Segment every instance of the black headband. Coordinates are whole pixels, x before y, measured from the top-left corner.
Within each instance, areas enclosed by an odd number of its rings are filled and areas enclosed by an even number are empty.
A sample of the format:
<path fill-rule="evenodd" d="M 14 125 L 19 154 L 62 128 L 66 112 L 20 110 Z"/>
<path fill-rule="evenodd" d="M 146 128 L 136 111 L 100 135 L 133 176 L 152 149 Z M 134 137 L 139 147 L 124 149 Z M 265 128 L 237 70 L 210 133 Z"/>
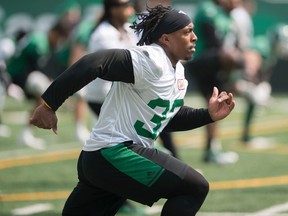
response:
<path fill-rule="evenodd" d="M 180 10 L 172 9 L 166 14 L 164 16 L 159 23 L 155 30 L 151 33 L 151 37 L 153 40 L 157 40 L 158 39 L 164 34 L 169 34 L 179 30 L 183 28 L 192 22 L 190 18 L 187 14 Z"/>

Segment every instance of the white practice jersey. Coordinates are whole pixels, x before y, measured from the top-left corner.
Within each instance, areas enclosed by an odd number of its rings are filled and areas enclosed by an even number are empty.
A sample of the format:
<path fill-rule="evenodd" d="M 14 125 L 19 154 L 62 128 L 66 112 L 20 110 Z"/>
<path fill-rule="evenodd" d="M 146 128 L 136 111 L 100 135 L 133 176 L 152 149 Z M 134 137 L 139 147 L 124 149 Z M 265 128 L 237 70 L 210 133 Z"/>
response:
<path fill-rule="evenodd" d="M 123 26 L 126 33 L 121 33 L 112 25 L 109 22 L 105 21 L 98 26 L 92 34 L 88 46 L 89 52 L 93 52 L 104 49 L 110 49 L 119 48 L 119 49 L 132 47 L 136 45 L 138 41 L 138 37 L 130 27 L 128 27 L 132 24 L 127 23 Z M 104 100 L 111 87 L 111 82 L 99 79 L 97 79 L 86 86 L 86 97 L 87 101 L 92 102 L 103 103 Z"/>
<path fill-rule="evenodd" d="M 244 7 L 237 7 L 231 11 L 231 15 L 234 20 L 237 29 L 239 45 L 242 50 L 245 50 L 250 47 L 254 34 L 254 28 L 252 18 L 250 14 L 248 12 Z"/>
<path fill-rule="evenodd" d="M 152 147 L 159 134 L 177 112 L 183 104 L 183 100 L 186 93 L 188 83 L 185 78 L 183 66 L 179 61 L 174 69 L 170 61 L 161 47 L 153 43 L 151 46 L 142 46 L 129 49 L 132 57 L 135 83 L 114 82 L 110 91 L 107 96 L 102 107 L 100 115 L 98 120 L 94 126 L 89 138 L 84 145 L 84 151 L 92 151 L 107 147 L 110 147 L 126 141 L 132 141 L 135 143 L 140 144 L 146 147 Z"/>

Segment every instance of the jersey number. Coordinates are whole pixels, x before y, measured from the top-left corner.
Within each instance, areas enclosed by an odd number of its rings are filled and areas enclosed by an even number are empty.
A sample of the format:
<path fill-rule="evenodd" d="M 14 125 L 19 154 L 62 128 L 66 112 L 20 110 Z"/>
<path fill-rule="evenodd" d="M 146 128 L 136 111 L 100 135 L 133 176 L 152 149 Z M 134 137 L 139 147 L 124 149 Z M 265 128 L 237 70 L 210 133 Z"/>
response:
<path fill-rule="evenodd" d="M 170 105 L 170 101 L 169 100 L 165 100 L 158 98 L 160 99 L 156 99 L 149 102 L 148 105 L 150 108 L 155 109 L 156 107 L 160 107 L 164 108 L 164 110 L 161 115 L 158 115 L 156 114 L 149 120 L 155 124 L 155 126 L 152 133 L 143 127 L 144 126 L 144 122 L 137 120 L 135 124 L 134 123 L 134 127 L 138 135 L 155 140 L 156 140 L 159 134 L 159 131 L 158 131 L 161 126 L 162 122 L 163 121 L 167 118 L 167 114 L 168 110 L 170 112 L 173 112 L 176 107 L 181 107 L 183 104 L 183 99 L 181 99 L 175 100 L 170 110 L 170 111 L 169 110 Z"/>

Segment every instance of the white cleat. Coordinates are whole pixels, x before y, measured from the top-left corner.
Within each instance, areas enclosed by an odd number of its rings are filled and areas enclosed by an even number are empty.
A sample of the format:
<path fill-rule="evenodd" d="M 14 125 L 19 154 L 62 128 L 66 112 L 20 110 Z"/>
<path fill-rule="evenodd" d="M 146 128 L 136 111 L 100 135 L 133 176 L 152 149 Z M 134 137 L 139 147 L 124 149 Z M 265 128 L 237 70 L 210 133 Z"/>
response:
<path fill-rule="evenodd" d="M 46 149 L 46 143 L 43 139 L 34 137 L 30 129 L 25 129 L 22 133 L 19 140 L 20 144 L 25 145 L 31 148 L 39 150 L 43 150 Z"/>

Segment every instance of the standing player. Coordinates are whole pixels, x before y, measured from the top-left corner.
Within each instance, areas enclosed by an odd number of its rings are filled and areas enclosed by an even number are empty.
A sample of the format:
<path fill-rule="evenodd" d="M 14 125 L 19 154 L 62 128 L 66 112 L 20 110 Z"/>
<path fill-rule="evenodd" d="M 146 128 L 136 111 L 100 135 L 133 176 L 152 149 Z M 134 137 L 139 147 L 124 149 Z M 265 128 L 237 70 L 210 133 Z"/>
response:
<path fill-rule="evenodd" d="M 233 8 L 230 0 L 207 0 L 201 2 L 199 6 L 194 19 L 195 25 L 195 31 L 199 38 L 196 51 L 193 59 L 185 64 L 185 68 L 197 83 L 199 91 L 206 103 L 209 103 L 210 93 L 212 89 L 216 86 L 222 91 L 228 91 L 227 85 L 233 70 L 243 67 L 242 55 L 241 54 L 236 46 L 236 33 L 233 20 L 230 15 L 230 13 Z M 215 122 L 206 126 L 205 139 L 205 145 L 203 157 L 203 161 L 207 163 L 228 164 L 234 163 L 238 161 L 238 154 L 234 152 L 226 152 L 221 150 L 221 144 L 218 133 L 219 128 L 217 122 Z"/>
<path fill-rule="evenodd" d="M 132 5 L 129 0 L 103 0 L 104 11 L 102 16 L 96 26 L 90 37 L 88 48 L 89 52 L 94 52 L 100 50 L 106 49 L 125 48 L 135 47 L 137 43 L 137 36 L 129 26 L 132 25 L 128 21 L 134 14 L 134 10 Z M 89 107 L 95 115 L 99 116 L 100 110 L 106 96 L 111 88 L 112 82 L 107 81 L 99 79 L 96 79 L 87 85 L 86 90 L 86 99 L 88 103 Z"/>
<path fill-rule="evenodd" d="M 48 32 L 44 32 L 36 30 L 27 34 L 17 42 L 15 52 L 11 58 L 7 62 L 7 71 L 10 75 L 13 83 L 21 88 L 25 94 L 26 98 L 37 106 L 42 103 L 41 96 L 51 82 L 49 76 L 44 71 L 44 65 L 48 62 L 46 61 L 52 53 L 60 47 L 63 42 L 68 38 L 67 27 L 57 21 Z M 33 129 L 30 124 L 28 119 L 26 124 L 23 129 L 19 139 L 20 144 L 23 144 L 36 149 L 46 149 L 46 143 L 43 139 L 35 137 L 33 133 Z"/>
<path fill-rule="evenodd" d="M 88 55 L 82 58 L 58 77 L 49 87 L 42 96 L 44 103 L 36 109 L 31 119 L 31 123 L 41 128 L 50 129 L 57 133 L 57 121 L 56 111 L 68 97 L 93 80 L 99 78 L 114 82 L 105 100 L 98 120 L 94 126 L 89 138 L 86 142 L 78 160 L 78 172 L 79 182 L 67 200 L 62 215 L 104 215 L 109 216 L 115 215 L 125 200 L 130 199 L 149 206 L 161 198 L 167 199 L 162 211 L 161 216 L 174 215 L 189 216 L 196 215 L 204 201 L 208 192 L 208 184 L 204 177 L 186 164 L 172 156 L 153 148 L 154 143 L 161 131 L 178 131 L 192 129 L 225 118 L 234 108 L 235 102 L 231 93 L 221 92 L 215 87 L 207 109 L 195 109 L 183 105 L 187 86 L 183 67 L 179 60 L 189 60 L 194 52 L 197 38 L 193 31 L 194 26 L 189 17 L 182 11 L 159 5 L 154 8 L 149 8 L 147 14 L 143 14 L 139 23 L 134 23 L 132 28 L 142 35 L 137 47 L 129 49 L 115 49 L 99 51 Z"/>

